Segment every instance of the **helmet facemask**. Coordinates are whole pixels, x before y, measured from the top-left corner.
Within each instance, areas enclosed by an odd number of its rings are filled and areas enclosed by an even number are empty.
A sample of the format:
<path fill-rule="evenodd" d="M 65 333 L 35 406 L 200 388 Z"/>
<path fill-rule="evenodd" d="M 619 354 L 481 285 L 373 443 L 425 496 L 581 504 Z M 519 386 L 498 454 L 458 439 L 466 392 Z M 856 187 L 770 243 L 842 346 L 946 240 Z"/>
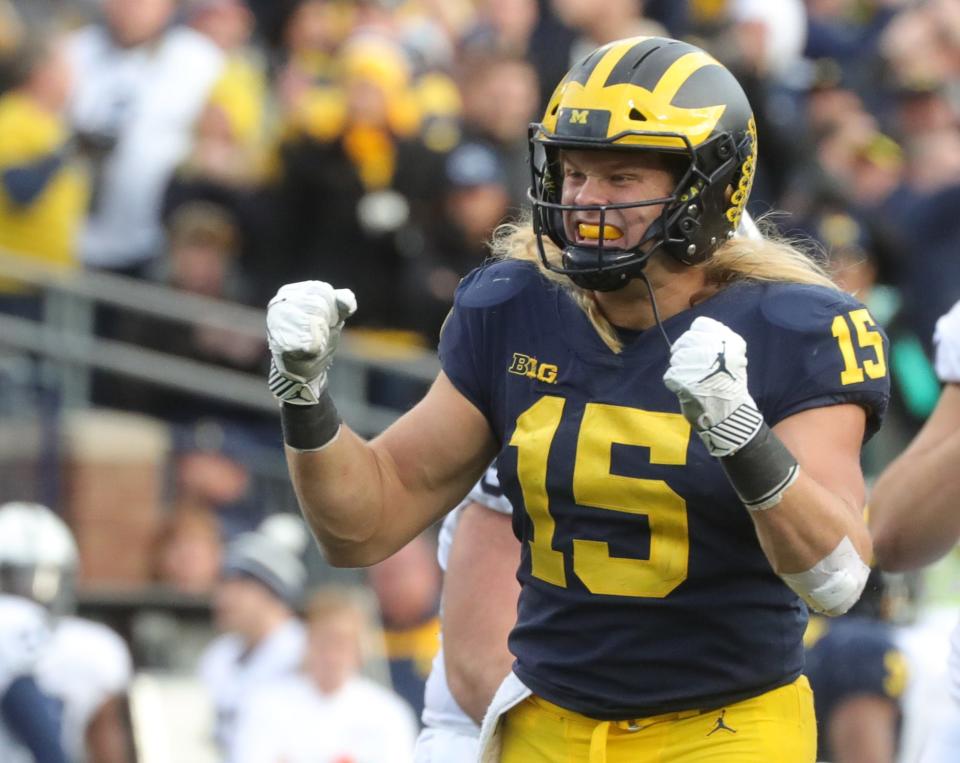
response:
<path fill-rule="evenodd" d="M 50 564 L 24 565 L 0 564 L 0 590 L 6 593 L 27 598 L 39 604 L 55 615 L 69 614 L 74 611 L 76 604 L 76 572 L 74 568 Z"/>
<path fill-rule="evenodd" d="M 57 615 L 69 613 L 74 609 L 78 560 L 78 552 L 72 533 L 62 519 L 46 506 L 35 503 L 15 501 L 0 505 L 0 591 L 28 598 L 47 608 L 50 612 Z"/>

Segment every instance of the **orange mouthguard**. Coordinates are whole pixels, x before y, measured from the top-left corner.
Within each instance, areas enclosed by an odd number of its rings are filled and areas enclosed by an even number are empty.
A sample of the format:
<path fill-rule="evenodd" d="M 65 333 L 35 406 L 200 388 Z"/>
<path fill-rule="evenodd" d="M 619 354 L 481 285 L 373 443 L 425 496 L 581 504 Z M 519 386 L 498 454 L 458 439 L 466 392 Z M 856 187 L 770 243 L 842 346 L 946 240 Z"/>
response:
<path fill-rule="evenodd" d="M 591 224 L 579 223 L 578 230 L 581 237 L 585 238 L 600 239 L 600 226 Z M 611 240 L 619 238 L 623 235 L 621 230 L 615 226 L 606 223 L 603 227 L 603 236 L 604 240 Z"/>

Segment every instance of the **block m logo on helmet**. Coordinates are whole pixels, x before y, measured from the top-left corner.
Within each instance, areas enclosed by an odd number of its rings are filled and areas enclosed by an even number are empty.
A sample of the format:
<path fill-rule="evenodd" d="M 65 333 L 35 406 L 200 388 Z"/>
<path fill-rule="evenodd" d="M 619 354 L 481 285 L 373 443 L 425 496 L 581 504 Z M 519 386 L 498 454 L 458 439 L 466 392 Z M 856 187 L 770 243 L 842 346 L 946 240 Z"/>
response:
<path fill-rule="evenodd" d="M 563 130 L 564 134 L 584 139 L 593 139 L 602 140 L 606 138 L 608 132 L 611 115 L 609 111 L 594 109 L 565 109 L 560 110 L 557 121 L 566 124 Z"/>

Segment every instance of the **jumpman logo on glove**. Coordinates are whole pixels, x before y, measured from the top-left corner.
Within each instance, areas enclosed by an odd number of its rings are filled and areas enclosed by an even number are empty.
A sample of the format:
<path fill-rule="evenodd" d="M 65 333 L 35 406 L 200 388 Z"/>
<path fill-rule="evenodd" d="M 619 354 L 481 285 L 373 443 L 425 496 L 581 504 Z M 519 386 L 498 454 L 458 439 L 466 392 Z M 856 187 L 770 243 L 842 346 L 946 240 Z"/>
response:
<path fill-rule="evenodd" d="M 718 353 L 714 363 L 718 367 L 709 373 L 698 381 L 698 383 L 704 381 L 722 373 L 727 375 L 736 382 L 736 378 L 733 373 L 729 371 L 726 365 L 726 341 L 723 340 L 721 349 Z"/>

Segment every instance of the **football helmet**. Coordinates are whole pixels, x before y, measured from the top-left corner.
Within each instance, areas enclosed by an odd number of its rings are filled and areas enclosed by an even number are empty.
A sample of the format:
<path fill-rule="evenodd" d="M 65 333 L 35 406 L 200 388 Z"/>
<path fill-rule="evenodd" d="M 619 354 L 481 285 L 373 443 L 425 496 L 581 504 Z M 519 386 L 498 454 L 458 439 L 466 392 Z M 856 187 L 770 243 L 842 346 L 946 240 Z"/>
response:
<path fill-rule="evenodd" d="M 28 598 L 60 614 L 72 607 L 75 576 L 78 560 L 78 550 L 73 536 L 67 525 L 52 510 L 38 503 L 22 502 L 10 502 L 0 506 L 0 591 Z"/>
<path fill-rule="evenodd" d="M 602 45 L 574 66 L 554 91 L 541 122 L 529 125 L 529 145 L 532 182 L 529 192 L 539 255 L 545 267 L 570 277 L 575 283 L 590 290 L 615 290 L 640 273 L 652 253 L 660 249 L 685 264 L 701 263 L 737 231 L 751 189 L 756 165 L 757 137 L 752 110 L 740 84 L 725 67 L 704 51 L 687 43 L 661 37 L 634 37 Z M 669 197 L 603 205 L 561 204 L 563 176 L 560 165 L 561 149 L 657 152 L 672 159 L 668 165 L 677 167 L 677 184 Z M 661 214 L 649 227 L 642 241 L 630 249 L 618 248 L 598 236 L 597 246 L 577 245 L 564 234 L 563 213 L 599 210 L 601 232 L 608 210 L 664 204 Z M 546 235 L 563 253 L 558 263 L 548 260 L 542 236 Z"/>

